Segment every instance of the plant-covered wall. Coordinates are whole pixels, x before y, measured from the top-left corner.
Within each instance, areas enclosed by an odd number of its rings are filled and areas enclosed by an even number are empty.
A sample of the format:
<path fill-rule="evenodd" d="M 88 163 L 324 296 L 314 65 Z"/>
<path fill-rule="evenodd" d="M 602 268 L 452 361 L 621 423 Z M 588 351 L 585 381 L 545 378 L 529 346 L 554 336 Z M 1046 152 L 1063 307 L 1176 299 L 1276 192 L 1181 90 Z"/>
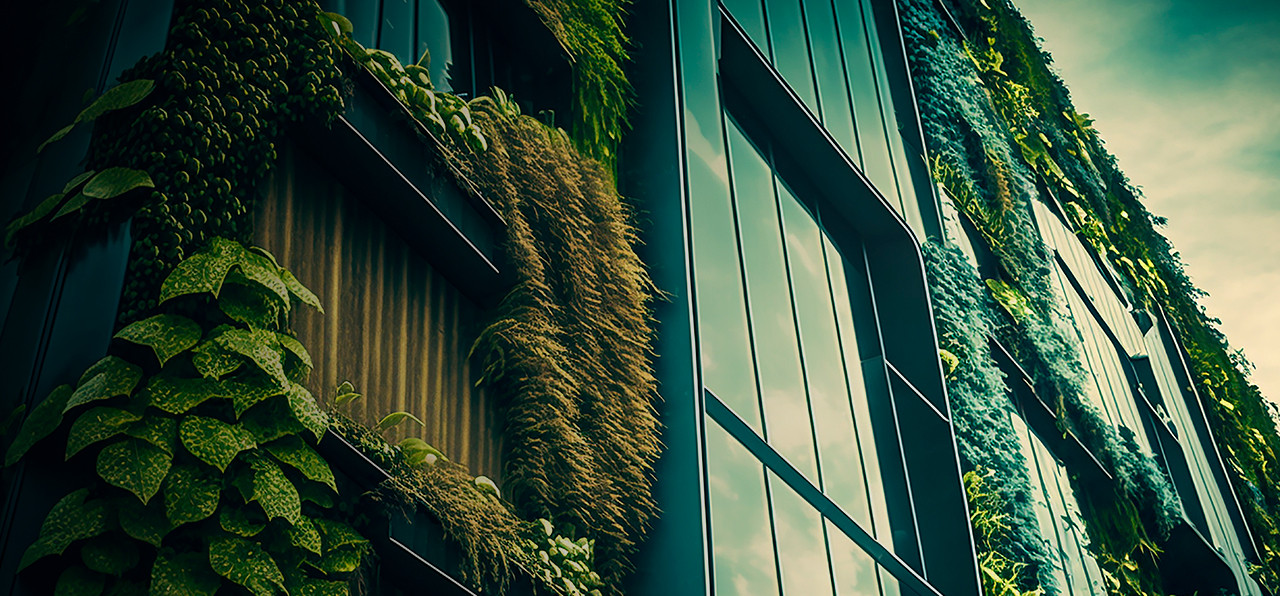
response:
<path fill-rule="evenodd" d="M 132 218 L 133 242 L 113 353 L 89 369 L 77 385 L 60 387 L 27 418 L 7 457 L 10 465 L 62 425 L 70 424 L 67 457 L 96 457 L 98 476 L 57 504 L 24 563 L 56 570 L 61 587 L 169 587 L 183 593 L 211 593 L 226 581 L 263 595 L 281 589 L 344 593 L 368 548 L 347 522 L 328 466 L 313 448 L 327 427 L 341 433 L 392 473 L 383 503 L 426 508 L 464 552 L 463 579 L 478 589 L 501 589 L 519 572 L 556 594 L 616 593 L 630 554 L 656 512 L 649 490 L 658 446 L 650 356 L 650 279 L 635 254 L 631 213 L 618 195 L 610 171 L 630 101 L 621 4 L 539 3 L 534 6 L 574 58 L 576 106 L 574 138 L 524 115 L 503 92 L 469 101 L 434 91 L 427 71 L 351 41 L 349 22 L 306 1 L 214 1 L 180 3 L 166 50 L 141 62 L 49 142 L 55 142 L 78 124 L 95 123 L 86 172 L 8 226 L 6 239 L 26 255 L 51 238 Z M 356 68 L 371 71 L 425 128 L 422 138 L 449 166 L 458 184 L 492 200 L 508 222 L 507 254 L 518 281 L 474 349 L 488 383 L 506 400 L 506 501 L 493 481 L 477 478 L 419 439 L 392 445 L 338 413 L 324 414 L 299 383 L 311 366 L 307 352 L 288 331 L 288 313 L 297 301 L 319 308 L 315 296 L 263 251 L 243 247 L 257 190 L 290 126 L 325 126 L 341 113 Z M 344 386 L 335 402 L 348 402 L 358 394 Z M 386 424 L 413 418 L 408 412 L 389 415 Z"/>
<path fill-rule="evenodd" d="M 1077 234 L 1113 265 L 1142 306 L 1167 313 L 1190 357 L 1198 392 L 1208 408 L 1213 431 L 1229 467 L 1263 560 L 1253 575 L 1274 592 L 1280 571 L 1280 538 L 1273 515 L 1280 503 L 1275 466 L 1280 439 L 1259 391 L 1247 381 L 1247 364 L 1227 343 L 1196 301 L 1202 293 L 1191 285 L 1168 242 L 1156 230 L 1164 222 L 1141 206 L 1140 194 L 1117 168 L 1086 115 L 1078 113 L 1027 23 L 1008 0 L 900 0 L 904 34 L 934 175 L 989 247 L 999 266 L 999 279 L 985 280 L 1002 312 L 994 332 L 1032 376 L 1039 394 L 1057 401 L 1060 422 L 1083 439 L 1119 480 L 1120 495 L 1082 494 L 1094 550 L 1118 593 L 1157 593 L 1160 589 L 1155 544 L 1176 518 L 1177 505 L 1163 475 L 1124 438 L 1107 428 L 1081 397 L 1075 348 L 1062 334 L 1057 304 L 1046 275 L 1050 262 L 1031 224 L 1029 205 L 1049 191 L 1062 203 Z M 963 35 L 938 7 L 945 6 L 958 22 Z"/>

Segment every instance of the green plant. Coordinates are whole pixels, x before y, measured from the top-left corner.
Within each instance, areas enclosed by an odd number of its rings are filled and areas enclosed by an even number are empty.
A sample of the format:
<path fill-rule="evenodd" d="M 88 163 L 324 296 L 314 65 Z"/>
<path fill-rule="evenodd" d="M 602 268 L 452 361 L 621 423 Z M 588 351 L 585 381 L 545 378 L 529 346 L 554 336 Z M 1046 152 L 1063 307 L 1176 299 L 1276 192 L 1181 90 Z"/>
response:
<path fill-rule="evenodd" d="M 634 250 L 636 239 L 629 209 L 616 192 L 610 172 L 596 161 L 579 153 L 559 132 L 528 116 L 510 115 L 488 102 L 475 105 L 473 116 L 490 140 L 490 151 L 463 159 L 459 169 L 493 202 L 508 225 L 507 253 L 518 283 L 499 305 L 493 323 L 481 332 L 472 350 L 482 369 L 482 382 L 503 399 L 506 408 L 504 481 L 509 497 L 525 516 L 571 525 L 595 541 L 598 569 L 609 591 L 615 590 L 629 567 L 628 557 L 657 511 L 651 494 L 652 464 L 660 449 L 653 406 L 655 383 L 649 359 L 653 334 L 648 305 L 655 289 Z"/>
<path fill-rule="evenodd" d="M 1001 552 L 1000 543 L 1008 539 L 1010 528 L 1006 515 L 1001 512 L 1005 507 L 1000 493 L 992 489 L 987 483 L 995 471 L 979 467 L 965 473 L 963 479 L 970 508 L 970 520 L 974 531 L 983 591 L 986 596 L 1041 596 L 1045 590 L 1040 586 L 1027 590 L 1022 587 L 1031 581 L 1028 576 L 1029 564 L 1013 560 Z"/>
<path fill-rule="evenodd" d="M 575 541 L 558 534 L 550 521 L 540 518 L 527 525 L 522 546 L 529 559 L 532 574 L 547 587 L 564 596 L 601 596 L 600 590 L 603 586 L 600 576 L 592 569 L 594 541 L 584 538 Z"/>
<path fill-rule="evenodd" d="M 628 49 L 629 41 L 623 30 L 629 0 L 526 0 L 567 52 L 573 66 L 573 116 L 570 128 L 572 136 L 583 153 L 598 160 L 611 170 L 615 167 L 618 146 L 627 127 L 627 113 L 634 103 L 633 90 L 624 70 L 629 60 Z"/>
<path fill-rule="evenodd" d="M 398 100 L 408 108 L 418 122 L 422 122 L 433 135 L 448 135 L 457 143 L 477 153 L 487 150 L 487 142 L 483 134 L 473 121 L 467 102 L 453 94 L 435 91 L 427 68 L 420 63 L 403 67 L 395 56 L 383 50 L 365 48 L 351 37 L 353 29 L 352 23 L 341 15 L 329 12 L 321 14 L 319 18 L 324 28 L 348 54 L 391 90 Z M 423 60 L 429 60 L 429 54 L 424 54 Z"/>
<path fill-rule="evenodd" d="M 347 581 L 367 551 L 367 541 L 336 515 L 337 491 L 332 471 L 313 447 L 327 427 L 327 418 L 301 383 L 312 367 L 306 349 L 282 329 L 295 300 L 319 308 L 317 298 L 266 252 L 216 237 L 208 248 L 181 262 L 162 284 L 159 302 L 164 312 L 126 326 L 117 333 L 113 352 L 88 369 L 75 386 L 62 385 L 32 411 L 6 454 L 6 465 L 15 464 L 39 441 L 69 422 L 65 456 L 96 462 L 96 478 L 56 503 L 19 565 L 24 569 L 46 558 L 57 558 L 61 567 L 58 591 L 149 588 L 154 593 L 212 594 L 224 585 L 237 585 L 257 595 L 288 592 L 346 593 Z"/>

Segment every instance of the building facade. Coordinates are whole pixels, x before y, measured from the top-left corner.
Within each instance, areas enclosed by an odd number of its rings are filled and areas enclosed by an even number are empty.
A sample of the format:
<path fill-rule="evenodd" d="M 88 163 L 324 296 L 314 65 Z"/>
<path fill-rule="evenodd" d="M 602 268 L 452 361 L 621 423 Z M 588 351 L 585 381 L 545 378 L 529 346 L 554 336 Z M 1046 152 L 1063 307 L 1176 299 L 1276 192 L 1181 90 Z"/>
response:
<path fill-rule="evenodd" d="M 1016 473 L 1018 549 L 1036 554 L 1013 580 L 1057 594 L 1129 593 L 1114 575 L 1129 559 L 1099 561 L 1102 525 L 1085 520 L 1135 478 L 1148 479 L 1173 512 L 1147 539 L 1161 552 L 1155 576 L 1167 593 L 1267 594 L 1249 574 L 1260 556 L 1176 330 L 1163 311 L 1149 309 L 1103 254 L 1077 234 L 1078 222 L 1050 182 L 1027 178 L 1013 219 L 1039 247 L 1045 292 L 1035 306 L 1071 344 L 1082 412 L 1104 425 L 1097 442 L 1045 387 L 1053 384 L 1000 329 L 1024 327 L 991 283 L 1020 282 L 990 233 L 937 171 L 947 138 L 934 126 L 940 85 L 918 61 L 921 32 L 971 43 L 950 2 L 873 0 L 638 1 L 627 12 L 636 103 L 615 164 L 617 186 L 642 215 L 639 251 L 664 299 L 655 303 L 655 365 L 664 451 L 655 465 L 654 499 L 661 510 L 633 559 L 626 593 L 680 595 L 982 594 L 991 569 L 983 536 L 975 534 L 965 477 L 985 460 L 974 455 L 1000 446 Z M 501 251 L 504 220 L 489 205 L 444 183 L 440 163 L 407 129 L 393 98 L 372 79 L 357 77 L 343 117 L 328 128 L 297 126 L 279 148 L 281 165 L 260 193 L 253 236 L 320 296 L 330 313 L 294 317 L 296 334 L 312 347 L 311 392 L 318 394 L 348 379 L 372 395 L 352 417 L 373 423 L 386 410 L 408 410 L 424 420 L 421 431 L 392 431 L 421 437 L 499 481 L 503 470 L 501 400 L 477 385 L 468 349 L 513 278 Z M 527 6 L 512 1 L 328 0 L 321 7 L 349 17 L 354 40 L 412 65 L 429 48 L 435 89 L 472 98 L 497 85 L 553 123 L 572 111 L 573 64 Z M 131 244 L 126 224 L 98 235 L 82 234 L 5 271 L 3 366 L 23 387 L 9 402 L 33 405 L 107 352 Z M 137 58 L 164 48 L 173 3 L 131 0 L 98 9 L 111 34 L 78 42 L 103 65 L 51 86 L 58 93 L 88 82 L 101 91 Z M 1 574 L 7 589 L 39 591 L 19 579 L 16 566 L 67 475 L 27 463 L 8 478 Z M 941 324 L 937 253 L 949 250 L 961 261 L 983 302 L 982 354 L 954 354 L 952 329 Z M 87 134 L 64 147 L 5 167 L 5 214 L 17 214 L 72 173 L 89 142 Z M 983 419 L 957 395 L 957 373 L 973 360 L 1000 372 Z M 449 569 L 427 554 L 407 555 L 417 535 L 393 524 L 377 547 L 384 558 Z M 375 585 L 389 593 L 423 583 L 410 574 Z M 974 424 L 999 430 L 1002 442 L 982 443 Z M 1130 472 L 1115 466 L 1137 461 L 1155 472 Z M 1128 460 L 1100 450 L 1124 443 Z"/>

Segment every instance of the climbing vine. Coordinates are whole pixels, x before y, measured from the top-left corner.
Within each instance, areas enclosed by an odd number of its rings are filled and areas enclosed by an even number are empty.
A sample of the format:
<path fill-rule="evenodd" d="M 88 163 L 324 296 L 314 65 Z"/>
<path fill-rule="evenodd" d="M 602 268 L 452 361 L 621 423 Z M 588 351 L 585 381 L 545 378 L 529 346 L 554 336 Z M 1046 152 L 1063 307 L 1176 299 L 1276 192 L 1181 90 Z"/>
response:
<path fill-rule="evenodd" d="M 27 549 L 18 567 L 25 568 L 54 557 L 60 561 L 56 593 L 93 593 L 129 590 L 156 593 L 213 594 L 224 585 L 237 585 L 254 594 L 297 593 L 346 593 L 349 579 L 367 551 L 367 542 L 337 513 L 337 489 L 332 471 L 314 447 L 328 425 L 324 414 L 302 383 L 312 365 L 304 346 L 282 330 L 295 301 L 318 308 L 316 297 L 262 250 L 249 250 L 235 242 L 215 237 L 209 248 L 182 261 L 163 283 L 158 297 L 161 313 L 126 326 L 116 334 L 112 353 L 87 369 L 76 384 L 59 386 L 30 413 L 5 456 L 10 466 L 58 428 L 68 427 L 64 457 L 95 462 L 96 477 L 54 504 L 35 543 Z"/>

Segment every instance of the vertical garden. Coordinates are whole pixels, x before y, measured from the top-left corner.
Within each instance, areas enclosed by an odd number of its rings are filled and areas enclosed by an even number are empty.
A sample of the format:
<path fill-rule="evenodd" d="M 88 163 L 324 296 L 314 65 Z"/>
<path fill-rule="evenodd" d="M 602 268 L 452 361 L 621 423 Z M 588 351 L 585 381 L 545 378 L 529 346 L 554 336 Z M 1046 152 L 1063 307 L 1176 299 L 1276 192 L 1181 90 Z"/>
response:
<path fill-rule="evenodd" d="M 42 151 L 80 126 L 93 128 L 83 172 L 9 222 L 4 238 L 20 260 L 47 250 L 50 242 L 129 222 L 132 244 L 110 353 L 73 382 L 57 387 L 24 416 L 6 451 L 7 467 L 50 452 L 85 474 L 52 508 L 19 564 L 27 584 L 64 593 L 212 594 L 218 592 L 340 594 L 369 587 L 378 559 L 366 534 L 370 510 L 428 511 L 460 554 L 458 574 L 472 589 L 501 592 L 513 582 L 532 584 L 538 593 L 614 594 L 631 568 L 628 559 L 657 511 L 650 494 L 652 464 L 659 451 L 650 360 L 652 283 L 634 251 L 633 212 L 617 193 L 612 169 L 633 94 L 624 74 L 627 54 L 620 3 L 565 1 L 531 2 L 528 9 L 554 34 L 573 66 L 569 133 L 523 113 L 517 99 L 500 90 L 467 99 L 436 90 L 425 63 L 409 64 L 353 41 L 351 22 L 306 0 L 178 2 L 165 49 L 140 61 L 35 151 Z M 413 412 L 391 412 L 373 429 L 342 414 L 361 394 L 349 383 L 318 399 L 302 385 L 312 367 L 311 355 L 290 330 L 290 314 L 299 308 L 323 309 L 317 297 L 266 250 L 249 246 L 259 186 L 271 172 L 279 149 L 299 127 L 331 127 L 354 92 L 390 94 L 410 118 L 405 123 L 447 168 L 448 184 L 476 191 L 490 201 L 506 222 L 503 253 L 515 283 L 494 309 L 471 354 L 484 370 L 479 382 L 500 396 L 505 452 L 502 484 L 475 476 L 420 438 L 388 443 L 382 431 L 417 420 Z M 346 440 L 390 478 L 367 493 L 340 485 L 320 443 Z M 372 73 L 377 88 L 355 87 L 361 71 Z"/>
<path fill-rule="evenodd" d="M 1144 209 L 1139 192 L 1122 173 L 1086 114 L 1079 114 L 1029 25 L 1011 2 L 1000 0 L 900 0 L 903 33 L 934 175 L 996 266 L 983 280 L 958 248 L 936 244 L 926 247 L 939 334 L 962 456 L 971 468 L 971 502 L 988 592 L 1003 584 L 1023 590 L 1056 590 L 1044 568 L 1053 565 L 1028 521 L 1026 466 L 1008 456 L 1006 432 L 992 411 L 1012 412 L 985 338 L 991 335 L 1007 348 L 1033 379 L 1036 393 L 1055 403 L 1059 428 L 1078 436 L 1116 479 L 1115 491 L 1077 486 L 1093 554 L 1106 573 L 1110 592 L 1125 594 L 1162 594 L 1160 545 L 1182 512 L 1164 472 L 1127 437 L 1107 426 L 1085 398 L 1079 349 L 1063 330 L 1061 304 L 1049 281 L 1053 258 L 1040 239 L 1031 215 L 1032 201 L 1060 202 L 1074 233 L 1119 274 L 1123 288 L 1146 313 L 1165 313 L 1187 353 L 1195 383 L 1260 555 L 1250 574 L 1272 593 L 1280 587 L 1280 539 L 1274 520 L 1280 504 L 1275 466 L 1280 439 L 1263 397 L 1247 379 L 1248 364 L 1233 350 L 1197 301 L 1203 293 L 1191 284 L 1168 241 L 1158 232 L 1163 220 Z"/>

